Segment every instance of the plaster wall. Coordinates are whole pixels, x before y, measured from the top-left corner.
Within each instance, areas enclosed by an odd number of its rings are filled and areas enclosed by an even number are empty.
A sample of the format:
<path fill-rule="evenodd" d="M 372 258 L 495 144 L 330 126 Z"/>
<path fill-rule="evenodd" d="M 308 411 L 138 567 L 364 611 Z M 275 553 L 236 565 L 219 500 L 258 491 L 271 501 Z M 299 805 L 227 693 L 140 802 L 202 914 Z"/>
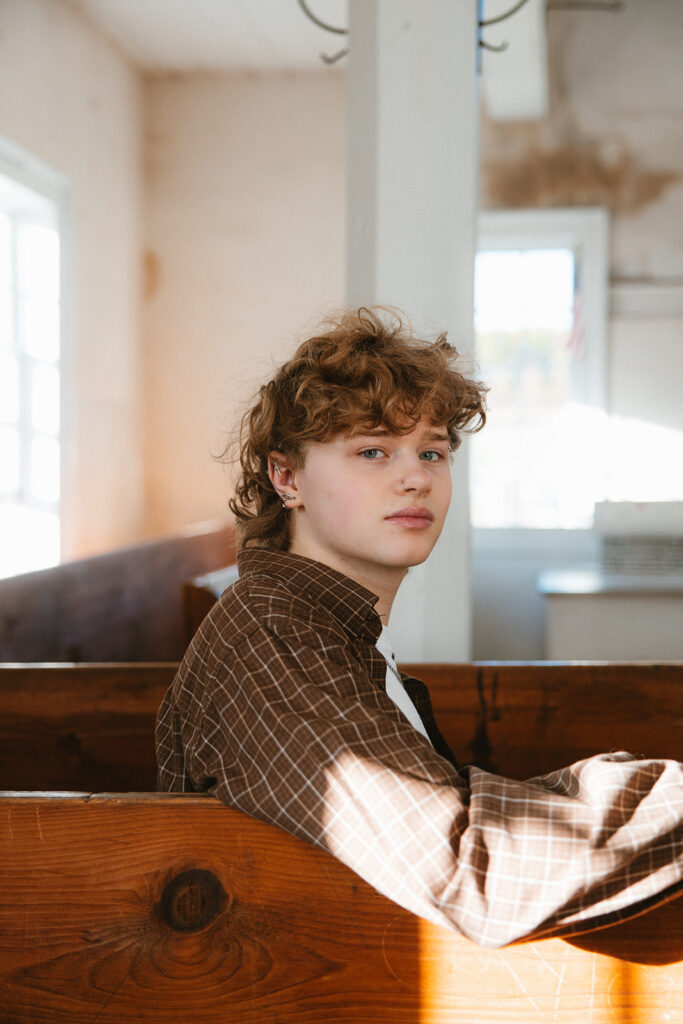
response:
<path fill-rule="evenodd" d="M 70 335 L 63 339 L 62 482 L 63 558 L 82 556 L 130 542 L 140 535 L 143 497 L 139 437 L 138 312 L 141 134 L 141 92 L 136 74 L 125 59 L 69 5 L 41 0 L 3 0 L 0 10 L 0 133 L 68 179 L 71 193 L 72 229 L 69 247 L 71 264 L 65 268 L 70 284 Z"/>
<path fill-rule="evenodd" d="M 340 73 L 325 71 L 299 74 L 203 74 L 151 77 L 145 81 L 146 147 L 145 188 L 147 268 L 143 325 L 143 376 L 145 395 L 145 462 L 148 532 L 165 533 L 193 521 L 223 514 L 229 494 L 229 478 L 211 456 L 222 448 L 246 401 L 305 333 L 344 298 L 345 175 L 344 171 L 345 83 Z"/>

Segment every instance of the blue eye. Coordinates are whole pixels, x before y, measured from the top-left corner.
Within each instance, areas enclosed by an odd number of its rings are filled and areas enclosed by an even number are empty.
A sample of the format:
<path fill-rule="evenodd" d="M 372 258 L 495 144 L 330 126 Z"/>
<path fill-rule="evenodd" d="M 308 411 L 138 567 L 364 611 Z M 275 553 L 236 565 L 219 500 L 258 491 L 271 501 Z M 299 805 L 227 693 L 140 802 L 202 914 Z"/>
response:
<path fill-rule="evenodd" d="M 360 452 L 361 457 L 367 460 L 372 460 L 382 455 L 382 451 L 377 448 L 369 448 L 371 449 L 366 449 Z"/>
<path fill-rule="evenodd" d="M 441 453 L 433 450 L 423 452 L 419 457 L 426 461 L 431 461 L 433 462 L 440 461 L 443 457 Z"/>

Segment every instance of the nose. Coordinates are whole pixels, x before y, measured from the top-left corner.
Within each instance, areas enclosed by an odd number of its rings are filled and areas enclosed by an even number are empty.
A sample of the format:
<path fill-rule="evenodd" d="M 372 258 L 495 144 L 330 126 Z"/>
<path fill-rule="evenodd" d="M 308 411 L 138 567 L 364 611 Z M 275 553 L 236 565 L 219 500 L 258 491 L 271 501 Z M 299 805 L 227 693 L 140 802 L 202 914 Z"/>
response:
<path fill-rule="evenodd" d="M 427 466 L 423 461 L 417 458 L 411 458 L 400 468 L 399 477 L 400 489 L 405 492 L 412 492 L 416 494 L 427 494 L 431 490 L 432 482 L 431 476 L 428 471 Z"/>

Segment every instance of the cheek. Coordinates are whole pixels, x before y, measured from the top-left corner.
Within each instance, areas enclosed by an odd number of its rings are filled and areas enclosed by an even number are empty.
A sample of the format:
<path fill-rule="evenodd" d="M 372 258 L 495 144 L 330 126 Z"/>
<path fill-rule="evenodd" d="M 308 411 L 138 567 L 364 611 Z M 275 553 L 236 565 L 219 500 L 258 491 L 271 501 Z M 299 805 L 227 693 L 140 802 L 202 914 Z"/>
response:
<path fill-rule="evenodd" d="M 304 504 L 312 518 L 321 524 L 325 524 L 328 528 L 343 527 L 358 504 L 352 484 L 345 483 L 340 477 L 320 477 L 316 480 L 314 488 L 309 486 L 304 500 Z"/>
<path fill-rule="evenodd" d="M 450 470 L 442 477 L 435 488 L 435 491 L 438 496 L 439 504 L 444 518 L 449 507 L 452 494 L 452 480 Z"/>

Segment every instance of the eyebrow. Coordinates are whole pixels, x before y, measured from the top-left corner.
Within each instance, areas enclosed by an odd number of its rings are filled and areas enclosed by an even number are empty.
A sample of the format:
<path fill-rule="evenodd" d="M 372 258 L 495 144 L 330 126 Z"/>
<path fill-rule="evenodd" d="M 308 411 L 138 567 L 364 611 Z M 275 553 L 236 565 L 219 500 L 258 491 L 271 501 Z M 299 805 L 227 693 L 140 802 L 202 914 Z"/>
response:
<path fill-rule="evenodd" d="M 370 438 L 375 438 L 393 436 L 399 436 L 385 428 L 380 427 L 372 430 L 362 431 L 351 436 L 354 438 L 363 437 Z M 450 438 L 446 432 L 441 430 L 435 429 L 424 434 L 424 441 L 436 441 L 449 442 Z"/>

